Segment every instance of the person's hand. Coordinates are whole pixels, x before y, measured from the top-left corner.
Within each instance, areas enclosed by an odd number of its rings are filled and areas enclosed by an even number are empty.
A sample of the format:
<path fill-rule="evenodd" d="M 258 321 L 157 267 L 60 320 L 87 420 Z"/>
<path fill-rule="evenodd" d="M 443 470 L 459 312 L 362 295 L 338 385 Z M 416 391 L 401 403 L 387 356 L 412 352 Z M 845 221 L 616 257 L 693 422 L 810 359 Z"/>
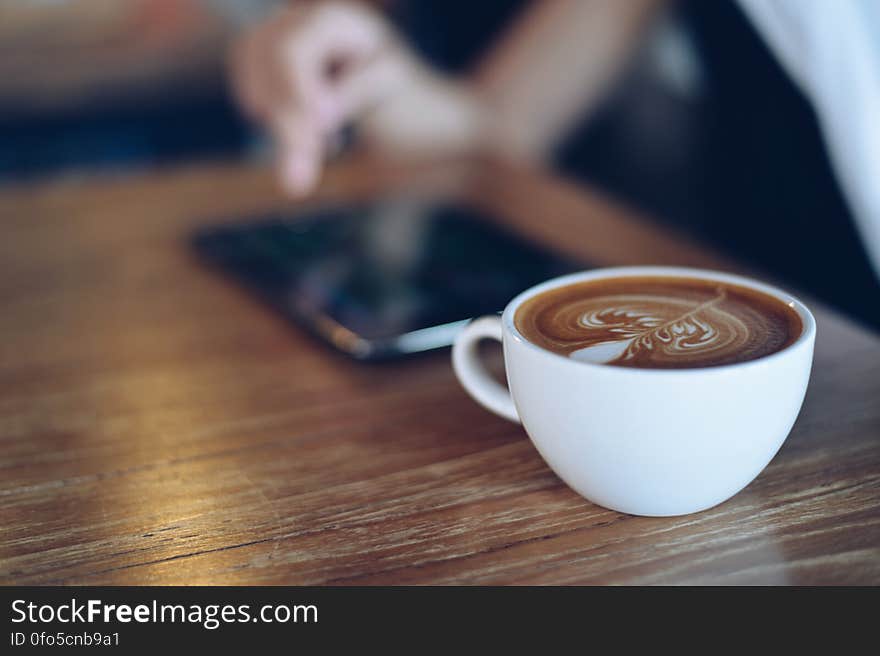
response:
<path fill-rule="evenodd" d="M 310 191 L 318 180 L 328 147 L 343 126 L 356 120 L 367 141 L 391 151 L 458 150 L 472 148 L 479 140 L 484 122 L 481 106 L 464 85 L 445 80 L 420 63 L 400 41 L 386 21 L 371 8 L 356 2 L 338 0 L 322 2 L 298 2 L 247 32 L 233 50 L 232 69 L 234 92 L 247 115 L 269 127 L 277 144 L 279 176 L 284 187 L 294 195 Z"/>

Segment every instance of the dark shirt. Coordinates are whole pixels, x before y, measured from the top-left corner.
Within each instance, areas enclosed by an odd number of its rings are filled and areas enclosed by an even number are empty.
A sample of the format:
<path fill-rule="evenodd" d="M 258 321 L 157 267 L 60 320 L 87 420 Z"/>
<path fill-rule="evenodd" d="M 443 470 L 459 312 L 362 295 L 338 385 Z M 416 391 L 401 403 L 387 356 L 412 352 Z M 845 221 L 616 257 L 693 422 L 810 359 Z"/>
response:
<path fill-rule="evenodd" d="M 687 231 L 793 287 L 817 296 L 880 330 L 880 288 L 832 170 L 812 108 L 785 73 L 734 1 L 687 0 L 672 6 L 673 18 L 691 38 L 706 81 L 698 98 L 683 99 L 651 75 L 644 53 L 636 59 L 598 112 L 583 121 L 561 144 L 554 159 L 559 170 L 601 187 L 665 222 Z M 485 0 L 471 4 L 438 0 L 401 0 L 394 10 L 395 19 L 425 57 L 445 71 L 466 72 L 527 3 L 522 0 Z"/>

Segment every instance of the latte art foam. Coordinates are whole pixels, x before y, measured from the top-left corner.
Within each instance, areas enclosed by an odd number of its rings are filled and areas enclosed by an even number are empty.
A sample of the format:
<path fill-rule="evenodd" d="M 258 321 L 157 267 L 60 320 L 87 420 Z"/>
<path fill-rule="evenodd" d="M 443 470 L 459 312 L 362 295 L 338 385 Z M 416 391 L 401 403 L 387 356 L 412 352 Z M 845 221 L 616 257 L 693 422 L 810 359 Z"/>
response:
<path fill-rule="evenodd" d="M 636 277 L 583 282 L 548 291 L 528 300 L 516 311 L 515 322 L 518 330 L 530 341 L 549 350 L 583 361 L 629 367 L 652 368 L 684 368 L 714 366 L 753 360 L 785 348 L 800 335 L 802 328 L 798 314 L 779 300 L 762 293 L 725 283 L 684 278 Z"/>

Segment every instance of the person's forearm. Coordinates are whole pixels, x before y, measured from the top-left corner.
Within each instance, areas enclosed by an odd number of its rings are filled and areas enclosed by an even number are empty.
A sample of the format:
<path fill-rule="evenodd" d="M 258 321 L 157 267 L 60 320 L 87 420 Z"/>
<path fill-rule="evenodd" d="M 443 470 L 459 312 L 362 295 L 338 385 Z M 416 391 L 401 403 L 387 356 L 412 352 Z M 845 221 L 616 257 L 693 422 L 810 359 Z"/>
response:
<path fill-rule="evenodd" d="M 549 151 L 571 126 L 572 122 L 592 109 L 627 59 L 644 28 L 665 0 L 535 0 L 477 67 L 470 79 L 476 92 L 489 107 L 491 137 L 499 147 L 522 157 L 541 158 Z"/>

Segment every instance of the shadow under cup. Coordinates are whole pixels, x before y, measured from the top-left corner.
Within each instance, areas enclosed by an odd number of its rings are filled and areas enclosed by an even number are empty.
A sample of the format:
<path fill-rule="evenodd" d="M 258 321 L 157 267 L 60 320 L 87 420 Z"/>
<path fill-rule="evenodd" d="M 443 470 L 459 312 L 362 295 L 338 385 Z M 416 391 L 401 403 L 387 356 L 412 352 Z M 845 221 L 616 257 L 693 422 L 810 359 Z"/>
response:
<path fill-rule="evenodd" d="M 671 267 L 627 267 L 591 271 L 561 277 L 529 289 L 510 302 L 501 317 L 488 316 L 471 323 L 460 334 L 453 348 L 453 366 L 463 386 L 481 405 L 509 419 L 521 422 L 538 451 L 557 475 L 581 495 L 602 506 L 630 514 L 656 516 L 678 515 L 699 511 L 725 501 L 751 482 L 773 458 L 790 432 L 802 404 L 810 375 L 816 327 L 814 317 L 802 303 L 782 290 L 740 276 L 703 270 Z M 780 300 L 798 313 L 802 324 L 801 335 L 787 347 L 766 356 L 741 363 L 699 368 L 673 369 L 641 369 L 583 362 L 546 350 L 525 339 L 517 330 L 513 318 L 523 301 L 555 288 L 589 280 L 644 276 L 686 278 L 722 282 L 752 289 Z M 475 346 L 483 338 L 502 340 L 509 391 L 493 380 L 479 362 Z"/>

